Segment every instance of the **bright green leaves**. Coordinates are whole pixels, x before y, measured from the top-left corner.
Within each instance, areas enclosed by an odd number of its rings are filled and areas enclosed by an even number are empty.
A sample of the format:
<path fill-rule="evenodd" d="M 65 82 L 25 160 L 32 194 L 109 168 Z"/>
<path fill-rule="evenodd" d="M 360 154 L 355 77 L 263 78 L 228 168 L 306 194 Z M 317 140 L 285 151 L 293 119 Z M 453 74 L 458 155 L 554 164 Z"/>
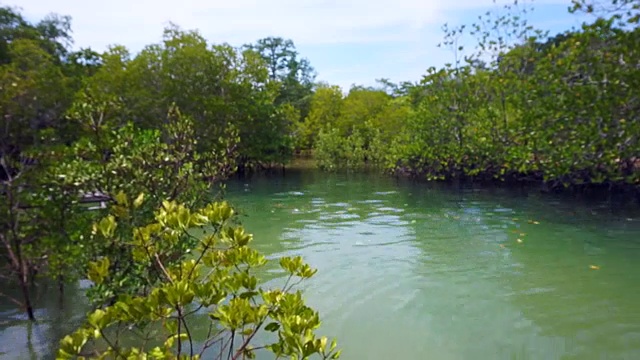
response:
<path fill-rule="evenodd" d="M 89 263 L 88 276 L 89 280 L 93 281 L 96 284 L 102 284 L 105 278 L 107 278 L 109 274 L 110 260 L 106 256 L 105 258 Z"/>
<path fill-rule="evenodd" d="M 230 330 L 244 330 L 245 326 L 258 324 L 264 320 L 269 313 L 269 308 L 265 305 L 253 306 L 249 299 L 241 298 L 234 298 L 229 301 L 229 304 L 219 306 L 215 312 L 211 315 L 213 319 L 218 319 L 221 325 Z"/>
<path fill-rule="evenodd" d="M 280 266 L 289 274 L 284 289 L 263 290 L 255 271 L 268 262 L 264 256 L 249 246 L 253 236 L 240 227 L 232 224 L 234 210 L 225 202 L 213 203 L 195 211 L 177 202 L 166 201 L 155 213 L 154 222 L 133 228 L 130 236 L 118 229 L 121 222 L 129 221 L 130 217 L 118 217 L 109 215 L 95 225 L 95 232 L 105 238 L 128 245 L 120 250 L 130 252 L 131 256 L 121 252 L 120 257 L 130 259 L 132 268 L 145 268 L 135 284 L 136 291 L 119 295 L 113 305 L 97 309 L 88 315 L 84 326 L 61 342 L 58 359 L 72 359 L 89 348 L 97 350 L 97 358 L 112 357 L 116 354 L 126 357 L 159 359 L 196 358 L 199 351 L 190 350 L 204 345 L 203 352 L 213 343 L 234 344 L 233 348 L 227 349 L 222 353 L 241 355 L 252 358 L 255 354 L 254 336 L 261 331 L 274 333 L 276 342 L 259 346 L 271 350 L 275 355 L 303 359 L 318 353 L 323 359 L 339 357 L 335 342 L 329 345 L 326 337 L 317 338 L 314 332 L 320 325 L 320 318 L 317 312 L 305 305 L 301 292 L 291 292 L 294 277 L 301 281 L 311 277 L 317 272 L 299 257 L 287 257 L 280 260 Z M 110 281 L 132 281 L 117 275 L 113 262 L 120 260 L 104 257 L 89 264 L 88 276 L 98 289 L 105 289 Z M 161 346 L 144 347 L 108 346 L 121 343 L 114 338 L 118 332 L 114 328 L 124 326 L 134 327 L 142 334 L 147 332 L 164 341 Z M 211 326 L 217 330 L 203 345 L 191 337 L 191 316 L 197 312 L 210 315 Z M 198 242 L 190 242 L 194 229 L 207 229 Z M 192 253 L 176 252 L 183 243 L 195 243 Z M 134 208 L 134 203 L 119 195 L 116 203 Z M 237 341 L 229 342 L 229 337 L 236 337 Z M 218 356 L 218 349 L 211 356 Z"/>
<path fill-rule="evenodd" d="M 144 193 L 140 193 L 136 198 L 133 203 L 134 208 L 138 208 L 142 205 L 144 201 L 145 195 Z"/>
<path fill-rule="evenodd" d="M 179 280 L 181 281 L 176 281 L 169 285 L 163 288 L 162 294 L 165 300 L 170 306 L 174 307 L 179 306 L 183 306 L 189 304 L 193 301 L 195 294 L 189 281 L 187 280 Z"/>
<path fill-rule="evenodd" d="M 111 238 L 114 234 L 117 225 L 115 217 L 110 215 L 101 220 L 96 224 L 94 226 L 94 233 L 99 230 L 100 235 L 106 239 Z"/>
<path fill-rule="evenodd" d="M 250 266 L 260 266 L 265 260 L 252 249 L 246 247 L 252 236 L 239 227 L 226 226 L 233 216 L 233 209 L 225 202 L 210 204 L 201 209 L 194 211 L 174 201 L 163 201 L 162 205 L 155 213 L 155 222 L 129 230 L 125 229 L 116 234 L 115 229 L 117 219 L 125 223 L 136 216 L 136 203 L 145 196 L 141 194 L 132 202 L 121 192 L 116 198 L 116 203 L 110 211 L 126 212 L 117 217 L 109 214 L 94 226 L 95 233 L 101 235 L 112 246 L 116 245 L 121 247 L 118 257 L 129 257 L 135 266 L 123 266 L 119 261 L 120 267 L 112 269 L 113 273 L 108 282 L 103 282 L 107 277 L 103 269 L 94 264 L 90 265 L 90 276 L 96 279 L 96 284 L 102 285 L 91 289 L 91 293 L 103 293 L 97 299 L 101 299 L 108 294 L 118 293 L 128 288 L 135 292 L 137 287 L 152 279 L 160 278 L 174 283 L 175 288 L 163 290 L 163 296 L 170 300 L 170 305 L 183 304 L 192 300 L 195 291 L 199 291 L 204 296 L 204 287 L 184 289 L 182 281 L 194 281 L 201 273 L 203 264 L 214 268 L 223 264 L 246 264 Z M 212 248 L 219 242 L 226 242 L 233 245 L 225 251 Z M 184 260 L 193 251 L 202 255 L 199 261 L 192 259 Z M 206 233 L 198 238 L 192 234 L 196 228 L 206 229 Z M 207 296 L 206 302 L 210 303 L 219 301 L 216 291 L 212 296 Z M 113 209 L 121 206 L 119 210 Z"/>
<path fill-rule="evenodd" d="M 330 358 L 337 359 L 340 355 L 340 351 L 336 351 L 336 341 L 334 340 L 327 346 L 328 339 L 324 337 L 317 338 L 313 331 L 320 326 L 319 314 L 306 306 L 299 291 L 294 293 L 272 290 L 261 293 L 263 302 L 271 307 L 270 318 L 274 320 L 266 325 L 264 329 L 270 332 L 277 332 L 279 341 L 267 346 L 276 356 L 289 356 L 293 358 L 306 358 L 314 354 L 319 354 L 325 359 Z M 301 267 L 296 265 L 297 261 L 285 261 L 293 267 Z"/>
<path fill-rule="evenodd" d="M 234 268 L 238 265 L 242 265 L 249 268 L 263 266 L 266 262 L 265 257 L 254 249 L 247 246 L 239 246 L 236 244 L 225 250 L 214 250 L 209 252 L 203 256 L 203 260 L 206 265 L 212 267 L 215 263 L 218 266 L 225 268 Z"/>
<path fill-rule="evenodd" d="M 284 257 L 280 259 L 280 266 L 291 275 L 306 279 L 312 277 L 317 271 L 317 269 L 312 269 L 309 265 L 304 263 L 301 257 Z"/>
<path fill-rule="evenodd" d="M 263 294 L 263 298 L 267 304 L 278 304 L 270 316 L 277 322 L 269 323 L 265 328 L 266 331 L 278 332 L 279 341 L 269 345 L 269 349 L 275 354 L 279 356 L 288 356 L 305 359 L 314 354 L 319 354 L 324 358 L 337 358 L 341 355 L 339 351 L 335 351 L 336 347 L 335 339 L 328 347 L 327 345 L 328 339 L 325 337 L 317 338 L 313 331 L 320 326 L 319 314 L 305 305 L 300 292 L 290 293 L 269 292 Z"/>
<path fill-rule="evenodd" d="M 226 201 L 210 204 L 198 212 L 207 218 L 210 222 L 214 224 L 219 225 L 231 219 L 234 214 L 234 211 L 231 207 Z"/>
<path fill-rule="evenodd" d="M 234 246 L 241 247 L 246 246 L 252 239 L 252 235 L 245 233 L 243 228 L 239 227 L 235 228 L 227 228 L 225 235 L 225 239 L 228 239 Z"/>
<path fill-rule="evenodd" d="M 164 344 L 165 348 L 170 348 L 174 347 L 176 340 L 183 341 L 185 341 L 189 339 L 188 334 L 182 333 L 180 334 L 176 334 L 171 336 L 166 340 Z"/>
<path fill-rule="evenodd" d="M 123 191 L 119 191 L 115 196 L 114 199 L 116 202 L 116 204 L 124 207 L 128 207 L 129 206 L 129 202 L 127 196 Z"/>
<path fill-rule="evenodd" d="M 179 205 L 174 201 L 163 201 L 161 209 L 156 214 L 156 219 L 161 225 L 172 227 L 176 227 L 183 229 L 194 227 L 201 227 L 209 225 L 218 227 L 231 219 L 235 212 L 228 203 L 224 202 L 211 204 L 198 211 L 193 213 L 183 205 Z M 235 235 L 230 235 L 229 239 L 235 239 Z"/>
<path fill-rule="evenodd" d="M 206 280 L 199 282 L 195 282 L 193 285 L 193 290 L 195 294 L 198 299 L 199 303 L 206 307 L 214 305 L 218 305 L 226 299 L 227 299 L 228 293 L 227 291 L 222 289 L 222 286 L 226 280 L 225 278 L 210 278 Z"/>
<path fill-rule="evenodd" d="M 82 349 L 89 339 L 89 334 L 85 329 L 77 331 L 71 335 L 68 335 L 63 338 L 60 343 L 60 348 L 56 357 L 57 360 L 74 359 L 78 355 L 79 355 Z"/>
<path fill-rule="evenodd" d="M 389 148 L 399 129 L 410 112 L 410 106 L 406 99 L 396 99 L 381 90 L 361 87 L 353 87 L 347 96 L 343 97 L 341 90 L 335 87 L 321 86 L 316 91 L 311 102 L 311 110 L 308 116 L 298 129 L 300 147 L 313 149 L 313 154 L 317 164 L 321 169 L 333 171 L 341 169 L 360 169 L 368 165 L 387 166 Z"/>
<path fill-rule="evenodd" d="M 105 311 L 101 309 L 97 309 L 92 313 L 87 316 L 87 323 L 90 328 L 94 330 L 93 337 L 97 339 L 101 336 L 101 330 L 109 326 L 112 321 L 112 316 L 113 312 L 109 310 Z"/>
<path fill-rule="evenodd" d="M 190 225 L 191 214 L 190 213 L 187 209 L 183 208 L 176 214 L 176 215 L 173 219 L 177 221 L 177 225 L 178 225 L 180 229 L 187 229 Z"/>

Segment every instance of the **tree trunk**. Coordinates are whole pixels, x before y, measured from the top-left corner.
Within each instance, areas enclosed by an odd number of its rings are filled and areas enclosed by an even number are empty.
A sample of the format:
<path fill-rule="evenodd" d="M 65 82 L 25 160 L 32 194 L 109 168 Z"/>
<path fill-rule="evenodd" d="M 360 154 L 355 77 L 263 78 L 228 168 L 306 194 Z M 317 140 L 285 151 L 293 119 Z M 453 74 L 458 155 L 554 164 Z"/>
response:
<path fill-rule="evenodd" d="M 60 297 L 59 301 L 60 309 L 63 309 L 64 305 L 64 277 L 61 275 L 59 275 L 58 278 L 58 283 L 59 297 Z"/>
<path fill-rule="evenodd" d="M 28 317 L 30 321 L 36 321 L 31 301 L 30 294 L 28 286 L 27 276 L 26 272 L 19 275 L 20 283 L 21 290 L 23 294 L 25 310 L 26 310 Z"/>

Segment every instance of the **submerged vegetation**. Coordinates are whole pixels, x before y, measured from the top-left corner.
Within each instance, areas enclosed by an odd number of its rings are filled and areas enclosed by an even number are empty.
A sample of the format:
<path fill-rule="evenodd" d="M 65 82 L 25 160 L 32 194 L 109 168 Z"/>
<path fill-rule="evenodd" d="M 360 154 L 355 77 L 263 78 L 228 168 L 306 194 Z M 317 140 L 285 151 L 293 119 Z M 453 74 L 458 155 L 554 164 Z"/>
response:
<path fill-rule="evenodd" d="M 250 236 L 233 220 L 233 210 L 226 202 L 210 202 L 220 181 L 232 174 L 284 166 L 297 153 L 312 153 L 319 167 L 328 170 L 370 168 L 432 180 L 453 179 L 532 181 L 554 188 L 600 185 L 638 190 L 640 183 L 640 100 L 635 90 L 640 88 L 640 7 L 636 0 L 616 0 L 610 10 L 604 2 L 575 1 L 571 11 L 600 12 L 601 16 L 584 27 L 553 36 L 530 27 L 525 20 L 529 9 L 516 3 L 500 13 L 488 13 L 476 24 L 445 29 L 443 45 L 453 51 L 454 61 L 440 69 L 430 68 L 420 82 L 395 84 L 383 79 L 377 88 L 354 86 L 345 95 L 340 87 L 315 82 L 315 73 L 308 60 L 300 57 L 292 41 L 272 36 L 238 48 L 225 44 L 210 44 L 196 31 L 186 31 L 173 24 L 165 28 L 162 43 L 149 45 L 133 56 L 124 46 L 112 46 L 102 54 L 89 49 L 71 50 L 70 18 L 52 15 L 32 25 L 14 8 L 0 7 L 0 239 L 3 264 L 2 280 L 20 288 L 18 299 L 4 292 L 35 321 L 31 291 L 43 279 L 56 282 L 61 293 L 67 283 L 88 277 L 94 284 L 86 292 L 95 310 L 89 314 L 86 325 L 62 341 L 59 357 L 92 356 L 101 357 L 194 358 L 209 348 L 227 358 L 252 357 L 259 347 L 252 342 L 259 331 L 275 332 L 275 341 L 263 346 L 277 355 L 303 359 L 313 354 L 336 358 L 335 345 L 313 334 L 320 323 L 317 313 L 306 306 L 289 281 L 280 289 L 263 289 L 253 270 L 267 260 L 249 247 Z M 315 272 L 298 257 L 279 260 L 290 280 L 310 278 Z M 193 339 L 189 331 L 189 318 L 198 311 L 211 318 L 209 339 Z M 469 52 L 460 45 L 465 35 L 477 38 L 477 48 Z M 103 201 L 109 205 L 89 211 L 86 202 Z M 134 347 L 122 339 L 141 336 Z M 163 336 L 159 344 L 146 340 Z"/>

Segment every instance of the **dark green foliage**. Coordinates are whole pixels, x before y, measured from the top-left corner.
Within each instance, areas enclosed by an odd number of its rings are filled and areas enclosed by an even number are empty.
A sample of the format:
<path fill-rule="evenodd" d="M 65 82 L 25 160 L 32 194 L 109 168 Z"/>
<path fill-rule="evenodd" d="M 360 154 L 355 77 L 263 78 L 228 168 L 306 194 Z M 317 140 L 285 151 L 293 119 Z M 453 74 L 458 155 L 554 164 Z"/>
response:
<path fill-rule="evenodd" d="M 493 70 L 478 69 L 469 65 L 432 72 L 423 79 L 423 86 L 430 94 L 408 123 L 405 138 L 396 155 L 400 169 L 425 175 L 429 178 L 443 178 L 477 176 L 503 179 L 507 177 L 526 178 L 567 185 L 610 183 L 638 184 L 639 178 L 637 153 L 639 153 L 638 100 L 632 90 L 640 77 L 638 66 L 639 59 L 638 29 L 627 31 L 615 27 L 612 21 L 601 19 L 577 32 L 559 35 L 541 44 L 534 35 L 518 46 L 498 50 L 494 60 Z"/>
<path fill-rule="evenodd" d="M 446 35 L 442 45 L 452 51 L 455 60 L 441 69 L 430 68 L 419 84 L 404 84 L 406 91 L 384 80 L 380 81 L 386 93 L 396 97 L 393 101 L 383 97 L 374 89 L 355 88 L 345 97 L 328 97 L 324 89 L 316 90 L 310 114 L 302 127 L 303 144 L 314 148 L 320 167 L 328 168 L 361 166 L 345 160 L 353 156 L 367 163 L 374 159 L 390 171 L 432 179 L 472 178 L 486 180 L 510 180 L 544 182 L 552 187 L 600 185 L 637 187 L 640 183 L 640 101 L 635 90 L 640 84 L 640 30 L 629 26 L 637 21 L 638 1 L 615 1 L 610 5 L 576 0 L 574 9 L 601 13 L 601 17 L 579 29 L 550 37 L 526 24 L 526 16 L 530 9 L 519 4 L 504 7 L 502 13 L 488 13 L 480 17 L 479 23 L 455 28 L 445 27 Z M 478 41 L 476 52 L 468 53 L 459 45 L 462 36 L 473 35 Z M 356 130 L 363 137 L 362 148 L 367 155 L 359 156 L 349 135 Z"/>
<path fill-rule="evenodd" d="M 292 40 L 289 40 L 278 37 L 268 37 L 259 40 L 254 44 L 245 45 L 245 48 L 254 51 L 260 55 L 267 64 L 269 78 L 279 84 L 279 92 L 275 102 L 278 105 L 286 103 L 293 105 L 299 111 L 302 118 L 307 116 L 309 109 L 309 103 L 314 83 L 315 73 L 308 60 L 303 58 L 301 60 Z"/>
<path fill-rule="evenodd" d="M 339 357 L 334 345 L 314 335 L 320 323 L 318 313 L 304 304 L 300 292 L 294 293 L 290 281 L 281 289 L 261 289 L 252 271 L 267 260 L 248 246 L 252 236 L 230 221 L 234 212 L 227 203 L 210 203 L 215 185 L 235 171 L 238 166 L 269 166 L 287 162 L 293 151 L 292 133 L 311 87 L 311 68 L 306 60 L 297 60 L 294 53 L 288 54 L 287 72 L 275 79 L 270 78 L 266 60 L 256 51 L 235 49 L 227 45 L 209 45 L 196 31 L 183 31 L 173 24 L 166 28 L 162 44 L 148 46 L 134 58 L 123 46 L 113 46 L 100 55 L 87 48 L 71 53 L 69 18 L 51 15 L 34 26 L 11 8 L 0 8 L 0 254 L 5 260 L 1 274 L 3 284 L 14 283 L 22 290 L 21 298 L 9 298 L 25 310 L 30 320 L 35 320 L 30 288 L 44 277 L 56 281 L 61 292 L 66 284 L 88 277 L 94 283 L 86 293 L 94 308 L 84 327 L 62 341 L 58 358 L 88 357 L 140 358 L 142 354 L 155 359 L 199 358 L 208 348 L 207 357 L 214 355 L 209 347 L 223 348 L 230 359 L 254 357 L 256 332 L 274 332 L 279 339 L 264 347 L 276 355 L 304 359 L 317 353 L 324 359 Z M 210 309 L 212 336 L 206 339 L 197 355 L 188 329 L 193 307 Z M 122 328 L 164 332 L 160 347 L 122 346 Z M 316 272 L 298 258 L 283 258 L 280 265 L 292 278 L 307 279 Z M 96 339 L 90 350 L 84 346 Z"/>
<path fill-rule="evenodd" d="M 88 49 L 70 52 L 70 18 L 52 14 L 36 24 L 29 23 L 16 9 L 1 7 L 0 12 L 0 166 L 3 255 L 8 259 L 8 278 L 23 284 L 34 282 L 37 275 L 70 280 L 83 275 L 83 261 L 96 254 L 86 247 L 86 206 L 79 203 L 81 194 L 98 191 L 109 200 L 121 192 L 130 198 L 145 192 L 149 206 L 156 208 L 161 200 L 169 199 L 195 206 L 199 197 L 207 195 L 209 186 L 236 170 L 236 163 L 268 166 L 288 161 L 293 151 L 292 130 L 300 111 L 288 103 L 276 104 L 284 80 L 311 79 L 307 62 L 289 58 L 292 67 L 287 76 L 272 81 L 263 57 L 253 51 L 240 51 L 227 45 L 209 45 L 196 31 L 184 31 L 174 25 L 167 27 L 161 44 L 149 46 L 133 58 L 125 47 L 113 46 L 102 55 Z M 63 258 L 76 259 L 78 263 L 64 262 Z"/>

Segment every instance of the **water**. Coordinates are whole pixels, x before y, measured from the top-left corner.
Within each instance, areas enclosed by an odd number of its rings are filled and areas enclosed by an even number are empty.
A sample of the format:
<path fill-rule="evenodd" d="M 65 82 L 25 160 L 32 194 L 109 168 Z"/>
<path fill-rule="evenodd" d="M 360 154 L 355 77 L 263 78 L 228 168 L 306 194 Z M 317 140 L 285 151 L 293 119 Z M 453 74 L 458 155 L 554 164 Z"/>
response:
<path fill-rule="evenodd" d="M 288 172 L 286 177 L 257 177 L 249 180 L 229 182 L 227 198 L 241 211 L 243 224 L 255 235 L 254 245 L 271 258 L 288 255 L 301 255 L 320 272 L 304 286 L 307 302 L 320 312 L 323 323 L 319 333 L 337 337 L 345 359 L 640 359 L 640 212 L 612 201 L 586 201 L 501 189 L 464 189 L 424 184 L 413 184 L 373 175 L 331 175 L 307 170 Z M 84 311 L 79 289 L 66 295 L 72 302 L 62 317 L 52 303 L 39 308 L 40 313 L 56 313 L 55 320 L 42 323 L 31 333 L 23 320 L 3 303 L 0 315 L 0 358 L 49 358 L 57 338 L 81 318 L 73 314 Z M 32 333 L 31 350 L 25 345 L 28 334 Z"/>

